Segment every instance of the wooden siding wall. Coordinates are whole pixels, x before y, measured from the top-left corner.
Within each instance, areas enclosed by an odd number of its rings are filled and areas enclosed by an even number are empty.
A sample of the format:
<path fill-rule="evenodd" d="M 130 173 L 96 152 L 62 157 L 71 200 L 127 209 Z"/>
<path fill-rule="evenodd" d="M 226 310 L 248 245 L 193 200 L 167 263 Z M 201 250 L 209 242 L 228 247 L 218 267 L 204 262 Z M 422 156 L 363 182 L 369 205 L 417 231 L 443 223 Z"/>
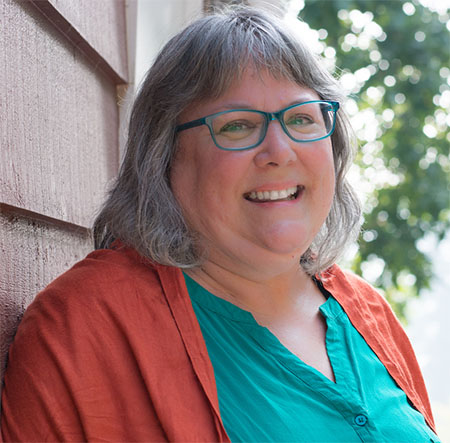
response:
<path fill-rule="evenodd" d="M 116 174 L 119 160 L 118 149 L 119 110 L 117 103 L 117 87 L 127 83 L 125 8 L 123 0 L 1 0 L 0 6 L 0 380 L 5 367 L 7 350 L 25 308 L 43 287 L 93 249 L 90 228 L 96 211 L 104 197 L 106 185 Z"/>

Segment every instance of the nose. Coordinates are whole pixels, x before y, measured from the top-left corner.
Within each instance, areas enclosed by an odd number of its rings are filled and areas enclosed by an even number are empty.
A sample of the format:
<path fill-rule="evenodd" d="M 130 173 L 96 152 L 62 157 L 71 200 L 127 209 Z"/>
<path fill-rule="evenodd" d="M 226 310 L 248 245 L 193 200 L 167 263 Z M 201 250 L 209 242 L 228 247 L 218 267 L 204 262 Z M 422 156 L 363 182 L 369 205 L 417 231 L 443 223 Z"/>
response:
<path fill-rule="evenodd" d="M 280 122 L 276 120 L 269 121 L 269 123 L 265 137 L 259 148 L 256 148 L 257 152 L 254 159 L 255 163 L 258 167 L 275 166 L 283 166 L 295 161 L 297 157 L 295 149 L 296 142 L 295 142 L 289 138 L 282 128 Z"/>

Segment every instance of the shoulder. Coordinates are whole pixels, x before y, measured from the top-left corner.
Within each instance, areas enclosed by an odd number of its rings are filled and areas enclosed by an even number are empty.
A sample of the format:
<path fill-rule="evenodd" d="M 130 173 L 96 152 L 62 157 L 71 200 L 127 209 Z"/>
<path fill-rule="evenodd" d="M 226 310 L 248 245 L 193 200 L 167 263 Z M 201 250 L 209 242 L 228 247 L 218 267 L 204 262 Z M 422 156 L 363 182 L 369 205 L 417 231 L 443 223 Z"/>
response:
<path fill-rule="evenodd" d="M 160 281 L 159 268 L 130 248 L 120 248 L 115 250 L 99 250 L 91 253 L 41 291 L 27 309 L 20 323 L 9 353 L 9 373 L 19 370 L 17 365 L 35 368 L 34 374 L 45 378 L 50 371 L 65 374 L 68 380 L 79 380 L 81 376 L 86 380 L 95 374 L 112 375 L 135 359 L 134 354 L 154 350 L 161 341 L 161 335 L 165 334 L 176 340 L 177 330 L 172 317 L 172 313 Z"/>
<path fill-rule="evenodd" d="M 39 293 L 26 312 L 25 318 L 33 312 L 57 307 L 61 314 L 72 315 L 78 310 L 88 307 L 91 311 L 100 306 L 110 306 L 131 303 L 136 295 L 145 291 L 147 297 L 158 297 L 162 294 L 156 267 L 129 247 L 120 249 L 100 250 L 94 251 L 67 271 L 58 277 Z"/>
<path fill-rule="evenodd" d="M 18 329 L 12 348 L 12 353 L 19 346 L 24 346 L 28 349 L 45 340 L 50 347 L 54 346 L 54 351 L 62 354 L 67 346 L 82 350 L 91 349 L 94 353 L 109 340 L 124 343 L 133 337 L 137 337 L 151 325 L 166 321 L 171 318 L 171 313 L 161 285 L 157 267 L 130 248 L 120 248 L 115 250 L 99 250 L 93 252 L 56 279 L 37 295 L 26 311 Z"/>
<path fill-rule="evenodd" d="M 32 437 L 42 440 L 61 440 L 61 434 L 68 440 L 88 441 L 86 435 L 95 435 L 94 440 L 100 435 L 107 440 L 128 441 L 131 433 L 142 425 L 140 421 L 144 415 L 151 424 L 140 431 L 159 429 L 159 424 L 152 414 L 151 398 L 143 383 L 166 374 L 153 361 L 164 362 L 168 349 L 173 349 L 175 357 L 183 359 L 183 345 L 160 282 L 160 269 L 130 249 L 99 250 L 92 253 L 54 281 L 40 293 L 26 311 L 9 352 L 9 359 L 6 371 L 3 403 L 6 428 L 13 435 L 27 436 L 16 440 L 27 441 Z M 123 414 L 136 408 L 143 414 Z"/>
<path fill-rule="evenodd" d="M 377 292 L 374 287 L 362 278 L 353 272 L 349 270 L 344 270 L 339 266 L 335 264 L 325 271 L 322 276 L 322 280 L 324 284 L 331 285 L 344 288 L 346 286 L 350 286 L 357 290 L 366 290 L 372 293 Z"/>
<path fill-rule="evenodd" d="M 386 299 L 371 285 L 363 279 L 351 272 L 342 270 L 337 265 L 333 265 L 324 275 L 322 281 L 324 286 L 333 296 L 339 303 L 345 311 L 351 322 L 372 347 L 375 340 L 381 346 L 387 342 L 401 346 L 408 342 L 408 353 L 410 350 L 410 345 L 403 328 Z"/>
<path fill-rule="evenodd" d="M 119 288 L 121 289 L 145 283 L 150 284 L 156 284 L 158 280 L 156 268 L 149 260 L 141 256 L 134 249 L 123 247 L 116 249 L 103 249 L 94 251 L 52 282 L 43 292 L 48 291 L 57 291 L 63 289 L 70 292 L 78 292 L 81 294 L 87 290 L 91 290 L 95 293 L 109 292 Z"/>
<path fill-rule="evenodd" d="M 342 305 L 341 301 L 345 304 L 355 303 L 359 305 L 363 305 L 369 309 L 381 309 L 391 311 L 391 309 L 385 298 L 381 295 L 379 291 L 361 277 L 350 271 L 341 269 L 338 265 L 334 265 L 324 272 L 321 280 L 325 288 L 331 292 L 338 300 Z"/>
<path fill-rule="evenodd" d="M 397 369 L 402 367 L 407 371 L 406 366 L 413 366 L 415 371 L 417 366 L 413 350 L 404 330 L 387 301 L 374 287 L 361 278 L 350 272 L 345 272 L 335 265 L 327 271 L 327 275 L 323 282 L 324 286 L 341 305 L 353 325 L 363 337 L 367 344 L 372 348 L 389 371 L 397 373 Z"/>

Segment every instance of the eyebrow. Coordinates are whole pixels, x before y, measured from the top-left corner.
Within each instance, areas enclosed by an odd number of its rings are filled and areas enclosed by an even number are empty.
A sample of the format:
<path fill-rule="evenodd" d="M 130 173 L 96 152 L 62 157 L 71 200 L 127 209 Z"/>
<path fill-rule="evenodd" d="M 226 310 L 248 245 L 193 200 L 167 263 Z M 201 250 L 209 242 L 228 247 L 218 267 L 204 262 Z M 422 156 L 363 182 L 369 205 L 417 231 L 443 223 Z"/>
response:
<path fill-rule="evenodd" d="M 248 105 L 248 103 L 242 102 L 231 102 L 233 103 L 228 103 L 224 105 L 220 106 L 216 112 L 220 112 L 221 110 L 244 109 L 258 110 Z M 309 96 L 305 96 L 303 97 L 299 97 L 281 108 L 279 109 L 283 109 L 285 108 L 293 105 L 316 100 L 321 100 L 321 98 L 317 98 Z M 278 111 L 279 110 L 275 110 L 274 112 Z"/>

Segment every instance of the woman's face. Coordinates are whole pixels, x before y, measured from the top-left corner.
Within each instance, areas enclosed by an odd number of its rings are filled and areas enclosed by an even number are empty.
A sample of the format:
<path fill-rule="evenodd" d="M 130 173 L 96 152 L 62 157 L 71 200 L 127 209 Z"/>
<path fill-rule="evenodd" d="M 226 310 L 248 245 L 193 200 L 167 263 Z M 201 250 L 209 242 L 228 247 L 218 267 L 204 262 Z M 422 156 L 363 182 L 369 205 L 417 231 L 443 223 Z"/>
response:
<path fill-rule="evenodd" d="M 278 121 L 271 121 L 264 142 L 255 148 L 242 151 L 225 151 L 216 147 L 206 125 L 193 128 L 180 132 L 178 148 L 171 171 L 171 187 L 189 226 L 200 235 L 201 244 L 208 250 L 208 260 L 227 268 L 240 269 L 244 266 L 269 269 L 281 261 L 297 262 L 311 243 L 327 216 L 333 199 L 335 179 L 331 141 L 329 137 L 320 141 L 299 143 L 292 140 L 284 133 Z M 207 101 L 188 107 L 181 116 L 180 122 L 184 123 L 210 114 L 229 109 L 243 108 L 274 112 L 292 104 L 320 98 L 314 91 L 286 80 L 275 79 L 268 72 L 258 73 L 248 68 L 239 82 L 233 85 L 218 99 Z M 287 190 L 298 189 L 295 199 L 258 200 L 256 193 Z"/>

